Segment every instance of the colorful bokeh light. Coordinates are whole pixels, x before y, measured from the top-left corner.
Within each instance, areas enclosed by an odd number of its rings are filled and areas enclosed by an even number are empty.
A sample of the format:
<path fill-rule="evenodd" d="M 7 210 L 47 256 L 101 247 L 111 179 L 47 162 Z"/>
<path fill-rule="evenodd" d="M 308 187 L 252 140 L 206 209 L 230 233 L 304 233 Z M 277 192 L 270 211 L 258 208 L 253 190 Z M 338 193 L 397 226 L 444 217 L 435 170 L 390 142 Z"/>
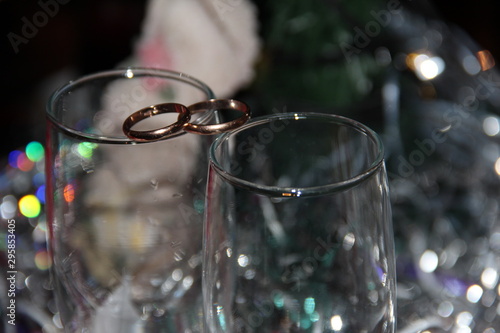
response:
<path fill-rule="evenodd" d="M 63 193 L 65 201 L 69 203 L 73 201 L 74 201 L 75 196 L 75 192 L 73 184 L 67 184 L 64 188 Z"/>
<path fill-rule="evenodd" d="M 22 154 L 23 154 L 22 152 L 18 150 L 13 150 L 15 151 L 10 152 L 8 158 L 8 162 L 10 166 L 14 168 L 18 168 L 18 157 Z"/>
<path fill-rule="evenodd" d="M 25 153 L 21 153 L 18 157 L 17 162 L 17 167 L 22 171 L 27 172 L 33 169 L 34 165 L 34 162 L 28 158 L 26 154 Z"/>
<path fill-rule="evenodd" d="M 83 143 L 79 143 L 77 148 L 78 154 L 84 158 L 89 159 L 92 157 L 95 148 L 96 149 L 97 148 L 97 144 L 96 143 L 86 142 L 81 142 Z"/>
<path fill-rule="evenodd" d="M 45 203 L 45 185 L 41 185 L 37 190 L 35 195 L 41 203 Z"/>
<path fill-rule="evenodd" d="M 44 155 L 44 148 L 41 143 L 40 143 L 36 141 L 31 141 L 26 147 L 25 151 L 27 158 L 33 162 L 37 162 L 43 159 Z"/>
<path fill-rule="evenodd" d="M 14 168 L 20 169 L 22 171 L 27 172 L 33 169 L 34 165 L 34 162 L 28 158 L 28 156 L 24 152 L 17 150 L 15 150 L 10 153 L 9 152 L 8 161 L 10 166 Z"/>
<path fill-rule="evenodd" d="M 45 174 L 42 172 L 40 172 L 34 175 L 32 180 L 35 187 L 40 187 L 40 186 L 45 184 Z"/>
<path fill-rule="evenodd" d="M 41 205 L 39 200 L 35 195 L 29 194 L 31 195 L 26 195 L 20 199 L 18 204 L 21 214 L 29 218 L 34 218 L 38 216 L 40 214 L 41 210 Z"/>
<path fill-rule="evenodd" d="M 41 270 L 46 270 L 50 268 L 52 262 L 50 256 L 46 250 L 39 250 L 35 255 L 34 259 L 36 267 Z"/>

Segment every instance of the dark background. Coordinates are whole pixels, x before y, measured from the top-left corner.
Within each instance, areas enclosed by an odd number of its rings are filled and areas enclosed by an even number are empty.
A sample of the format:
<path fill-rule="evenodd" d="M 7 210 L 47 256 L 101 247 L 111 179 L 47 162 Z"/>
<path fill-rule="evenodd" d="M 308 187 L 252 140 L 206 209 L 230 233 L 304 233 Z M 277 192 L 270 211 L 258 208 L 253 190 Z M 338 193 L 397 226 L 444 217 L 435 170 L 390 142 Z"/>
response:
<path fill-rule="evenodd" d="M 130 54 L 134 38 L 139 34 L 146 2 L 142 0 L 72 0 L 58 7 L 56 14 L 25 43 L 18 44 L 19 51 L 15 53 L 7 35 L 12 32 L 21 35 L 24 17 L 31 19 L 40 9 L 39 1 L 27 0 L 0 0 L 0 59 L 1 63 L 0 86 L 0 154 L 3 155 L 33 140 L 44 141 L 44 105 L 56 79 L 49 80 L 53 75 L 69 68 L 77 69 L 78 74 L 111 68 Z M 491 51 L 497 59 L 500 55 L 500 45 L 497 41 L 500 31 L 500 23 L 496 16 L 498 6 L 496 0 L 485 0 L 469 1 L 464 0 L 450 1 L 437 0 L 432 3 L 441 17 L 448 22 L 459 26 L 483 47 Z M 266 1 L 256 1 L 260 7 Z M 266 16 L 265 9 L 259 15 Z"/>

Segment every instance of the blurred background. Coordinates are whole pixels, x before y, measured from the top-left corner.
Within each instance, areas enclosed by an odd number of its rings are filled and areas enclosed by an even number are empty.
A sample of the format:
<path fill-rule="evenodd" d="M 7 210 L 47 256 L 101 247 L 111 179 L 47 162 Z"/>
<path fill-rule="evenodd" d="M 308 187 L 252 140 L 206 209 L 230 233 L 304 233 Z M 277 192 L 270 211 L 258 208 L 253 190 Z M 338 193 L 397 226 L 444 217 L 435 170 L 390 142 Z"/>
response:
<path fill-rule="evenodd" d="M 497 17 L 500 4 L 494 0 L 458 1 L 388 0 L 253 0 L 257 13 L 260 50 L 255 62 L 252 80 L 235 91 L 234 96 L 250 104 L 255 115 L 278 111 L 307 110 L 343 114 L 366 123 L 381 133 L 385 141 L 394 215 L 399 279 L 398 312 L 400 332 L 470 332 L 491 333 L 500 332 L 500 290 L 498 286 L 500 267 L 500 117 L 500 79 L 495 65 L 500 59 L 500 22 Z M 20 259 L 19 296 L 30 300 L 18 312 L 27 319 L 17 326 L 18 332 L 36 332 L 42 322 L 50 326 L 57 313 L 50 295 L 47 270 L 51 265 L 45 250 L 46 221 L 43 212 L 43 154 L 45 105 L 51 93 L 66 82 L 92 72 L 113 68 L 130 57 L 141 34 L 148 2 L 141 0 L 0 0 L 0 99 L 0 194 L 1 234 L 6 233 L 5 219 L 15 217 L 24 222 L 18 225 Z M 378 20 L 374 14 L 388 9 L 391 3 L 399 9 L 387 26 L 373 25 Z M 213 0 L 205 3 L 236 7 L 241 0 Z M 429 141 L 436 129 L 447 135 L 446 142 Z M 369 34 L 369 24 L 376 29 L 368 39 L 360 37 L 358 30 Z M 345 45 L 359 46 L 347 57 Z M 0 240 L 0 253 L 4 254 L 6 246 L 4 236 Z M 474 112 L 468 110 L 470 98 L 474 101 Z M 4 267 L 5 257 L 0 255 L 0 267 Z M 0 280 L 0 302 L 4 294 Z"/>
<path fill-rule="evenodd" d="M 0 95 L 3 102 L 0 108 L 2 119 L 0 123 L 0 154 L 5 154 L 16 148 L 33 140 L 43 140 L 45 102 L 52 90 L 68 80 L 90 72 L 112 68 L 131 54 L 134 41 L 139 37 L 145 12 L 146 0 L 81 0 L 62 1 L 56 14 L 24 40 L 22 30 L 26 22 L 23 17 L 29 21 L 41 10 L 40 2 L 33 0 L 1 0 L 0 5 L 1 48 L 0 57 L 2 72 L 0 79 Z M 402 1 L 429 18 L 439 17 L 452 25 L 457 25 L 467 33 L 480 45 L 496 56 L 500 51 L 498 40 L 500 33 L 500 24 L 496 16 L 499 5 L 495 0 L 480 0 L 472 2 L 463 0 L 453 1 L 436 0 L 429 3 L 422 1 Z M 274 37 L 270 33 L 276 33 L 276 25 L 281 18 L 277 12 L 286 13 L 287 1 L 276 1 L 271 4 L 267 1 L 255 0 L 258 10 L 260 25 L 259 33 L 264 42 L 264 54 L 274 48 Z M 376 5 L 377 1 L 352 1 L 352 7 L 362 13 Z M 333 6 L 343 1 L 311 1 L 311 6 Z M 363 15 L 352 12 L 352 21 L 362 23 Z M 301 48 L 303 42 L 300 37 L 295 41 L 290 38 L 289 43 Z M 319 19 L 335 21 L 336 15 L 332 8 L 332 14 Z M 9 32 L 17 35 L 9 40 Z M 13 47 L 12 40 L 18 45 Z M 317 26 L 326 25 L 319 22 Z M 315 34 L 312 28 L 310 33 Z"/>

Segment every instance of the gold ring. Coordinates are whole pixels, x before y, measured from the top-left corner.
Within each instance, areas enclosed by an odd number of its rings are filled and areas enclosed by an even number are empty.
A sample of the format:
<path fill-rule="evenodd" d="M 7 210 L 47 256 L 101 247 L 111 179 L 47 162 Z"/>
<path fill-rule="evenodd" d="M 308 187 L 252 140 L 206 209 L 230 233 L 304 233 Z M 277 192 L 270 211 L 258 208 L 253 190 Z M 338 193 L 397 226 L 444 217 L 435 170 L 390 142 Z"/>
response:
<path fill-rule="evenodd" d="M 189 123 L 189 122 L 184 125 L 184 131 L 191 133 L 205 135 L 211 135 L 226 132 L 242 125 L 250 118 L 250 109 L 248 105 L 240 101 L 232 99 L 213 99 L 197 103 L 196 103 L 187 107 L 187 108 L 191 114 L 208 111 L 236 110 L 244 114 L 240 117 L 228 122 L 217 124 L 208 125 Z"/>
<path fill-rule="evenodd" d="M 155 141 L 172 137 L 183 134 L 182 130 L 191 118 L 191 113 L 184 105 L 176 103 L 163 103 L 144 108 L 133 113 L 125 120 L 122 127 L 123 131 L 127 137 L 135 141 L 144 142 L 151 141 Z M 160 114 L 164 114 L 165 113 L 179 113 L 177 121 L 170 125 L 158 129 L 142 131 L 133 130 L 131 129 L 134 125 L 147 118 Z"/>

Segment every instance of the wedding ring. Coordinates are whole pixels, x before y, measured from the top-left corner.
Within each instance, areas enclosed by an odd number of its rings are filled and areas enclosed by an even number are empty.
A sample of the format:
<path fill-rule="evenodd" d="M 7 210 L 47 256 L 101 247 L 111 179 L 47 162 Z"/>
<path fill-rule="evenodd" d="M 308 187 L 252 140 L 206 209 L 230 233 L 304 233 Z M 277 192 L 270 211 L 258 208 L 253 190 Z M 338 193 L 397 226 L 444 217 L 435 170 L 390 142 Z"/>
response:
<path fill-rule="evenodd" d="M 191 114 L 187 107 L 181 104 L 173 103 L 165 103 L 163 104 L 159 104 L 144 108 L 133 113 L 125 120 L 122 127 L 123 131 L 127 137 L 135 141 L 142 142 L 155 141 L 168 138 L 182 134 L 181 132 L 186 124 L 188 124 L 191 118 Z M 137 123 L 147 118 L 164 113 L 178 113 L 177 121 L 170 125 L 158 129 L 141 131 L 130 129 Z"/>
<path fill-rule="evenodd" d="M 244 113 L 241 117 L 224 123 L 207 125 L 202 124 L 186 123 L 183 129 L 187 132 L 202 135 L 210 135 L 219 134 L 237 128 L 247 122 L 250 117 L 250 109 L 247 104 L 237 100 L 231 99 L 211 99 L 211 100 L 200 102 L 187 107 L 190 113 L 192 114 L 201 112 L 212 111 L 235 110 Z"/>
<path fill-rule="evenodd" d="M 169 138 L 183 134 L 186 132 L 203 135 L 211 135 L 223 133 L 236 128 L 244 124 L 250 117 L 250 109 L 247 104 L 237 100 L 231 99 L 212 99 L 210 100 L 196 103 L 187 107 L 181 104 L 175 103 L 167 103 L 159 104 L 144 108 L 135 112 L 125 119 L 122 127 L 123 131 L 127 137 L 135 141 L 142 142 L 156 141 Z M 192 114 L 211 111 L 225 111 L 232 110 L 241 112 L 243 114 L 238 118 L 224 123 L 210 124 L 205 124 L 189 123 Z M 132 127 L 144 119 L 165 113 L 179 113 L 176 123 L 158 129 L 141 131 L 137 130 L 132 130 Z"/>

